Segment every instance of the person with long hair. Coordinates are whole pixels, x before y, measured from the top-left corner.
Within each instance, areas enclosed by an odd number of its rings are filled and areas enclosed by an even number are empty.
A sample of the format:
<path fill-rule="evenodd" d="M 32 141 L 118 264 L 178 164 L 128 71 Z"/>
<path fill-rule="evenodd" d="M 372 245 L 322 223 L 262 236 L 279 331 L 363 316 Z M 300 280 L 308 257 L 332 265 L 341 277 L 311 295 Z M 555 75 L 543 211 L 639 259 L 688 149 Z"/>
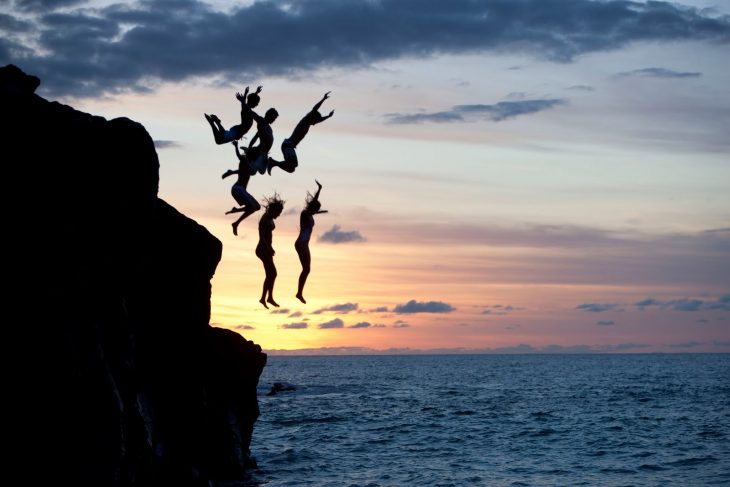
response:
<path fill-rule="evenodd" d="M 314 225 L 314 215 L 322 213 L 327 213 L 327 210 L 321 210 L 321 204 L 318 198 L 322 189 L 322 185 L 315 179 L 318 189 L 313 196 L 308 191 L 305 202 L 305 206 L 300 215 L 300 231 L 295 246 L 302 268 L 299 278 L 298 285 L 298 290 L 296 296 L 301 302 L 307 304 L 303 296 L 303 289 L 311 269 L 311 256 L 309 248 L 309 243 Z"/>
<path fill-rule="evenodd" d="M 258 258 L 262 261 L 264 268 L 265 276 L 261 298 L 259 302 L 268 309 L 267 303 L 279 308 L 279 306 L 273 298 L 273 290 L 275 281 L 277 276 L 277 272 L 273 259 L 275 252 L 272 245 L 273 233 L 275 226 L 274 220 L 280 216 L 284 207 L 284 201 L 282 201 L 276 192 L 274 195 L 265 199 L 264 205 L 265 211 L 259 222 L 259 241 L 255 251 Z"/>

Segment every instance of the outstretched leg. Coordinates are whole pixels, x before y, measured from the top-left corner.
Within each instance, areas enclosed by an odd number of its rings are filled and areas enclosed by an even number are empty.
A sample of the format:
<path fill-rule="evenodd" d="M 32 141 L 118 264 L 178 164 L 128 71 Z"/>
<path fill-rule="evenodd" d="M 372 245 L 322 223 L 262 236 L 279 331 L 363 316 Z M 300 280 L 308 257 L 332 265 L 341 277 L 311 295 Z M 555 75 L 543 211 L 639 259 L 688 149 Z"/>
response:
<path fill-rule="evenodd" d="M 289 173 L 293 173 L 298 165 L 298 160 L 295 148 L 288 144 L 288 138 L 282 143 L 281 150 L 284 157 L 284 161 L 279 161 L 269 158 L 269 162 L 267 170 L 270 176 L 272 167 L 278 167 Z"/>
<path fill-rule="evenodd" d="M 215 142 L 219 145 L 223 143 L 222 138 L 223 129 L 220 125 L 219 119 L 214 115 L 203 114 L 205 117 L 212 129 L 214 137 Z M 215 124 L 217 120 L 217 125 Z"/>
<path fill-rule="evenodd" d="M 245 209 L 239 209 L 239 211 L 244 211 L 244 212 L 236 221 L 232 223 L 233 233 L 236 237 L 238 235 L 237 230 L 238 227 L 241 222 L 249 216 L 255 212 L 260 208 L 252 209 L 247 208 Z"/>

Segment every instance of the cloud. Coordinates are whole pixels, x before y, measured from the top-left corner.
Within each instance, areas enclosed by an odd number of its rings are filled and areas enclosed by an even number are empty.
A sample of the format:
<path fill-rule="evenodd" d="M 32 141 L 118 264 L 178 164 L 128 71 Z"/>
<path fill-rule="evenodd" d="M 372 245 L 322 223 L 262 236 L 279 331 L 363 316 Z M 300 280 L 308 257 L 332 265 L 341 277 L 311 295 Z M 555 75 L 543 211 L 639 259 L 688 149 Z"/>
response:
<path fill-rule="evenodd" d="M 446 303 L 438 301 L 418 302 L 415 300 L 411 300 L 406 303 L 397 305 L 394 307 L 393 312 L 400 314 L 421 313 L 448 313 L 454 311 L 456 308 Z"/>
<path fill-rule="evenodd" d="M 367 310 L 367 312 L 375 313 L 379 313 L 388 312 L 388 308 L 385 306 L 380 306 L 382 307 L 378 307 Z"/>
<path fill-rule="evenodd" d="M 11 32 L 26 32 L 32 30 L 33 24 L 24 20 L 17 18 L 7 14 L 0 13 L 0 31 Z"/>
<path fill-rule="evenodd" d="M 300 311 L 295 311 L 288 316 L 291 317 L 300 317 L 304 314 Z"/>
<path fill-rule="evenodd" d="M 44 88 L 57 95 L 96 96 L 105 93 L 152 90 L 159 82 L 178 82 L 201 78 L 240 81 L 243 71 L 249 80 L 277 76 L 295 76 L 325 68 L 339 67 L 364 68 L 383 61 L 444 55 L 519 53 L 564 64 L 583 54 L 620 49 L 636 42 L 669 42 L 681 40 L 727 42 L 730 37 L 730 19 L 710 11 L 663 2 L 534 0 L 509 1 L 429 0 L 410 2 L 395 0 L 344 2 L 337 0 L 312 0 L 300 2 L 257 1 L 233 6 L 224 11 L 216 10 L 211 4 L 195 0 L 118 2 L 108 6 L 70 10 L 63 13 L 48 13 L 47 5 L 72 6 L 80 2 L 69 0 L 58 2 L 37 0 L 16 4 L 34 13 L 38 35 L 23 41 L 28 55 L 6 52 L 0 64 L 13 63 L 42 79 Z M 240 46 L 247 46 L 244 64 L 230 62 L 240 58 Z"/>
<path fill-rule="evenodd" d="M 38 12 L 42 13 L 51 11 L 66 7 L 70 7 L 89 2 L 86 0 L 15 0 L 14 5 L 19 11 L 28 12 Z"/>
<path fill-rule="evenodd" d="M 373 328 L 384 328 L 388 326 L 386 325 L 381 323 L 377 323 L 372 325 Z"/>
<path fill-rule="evenodd" d="M 154 145 L 156 149 L 165 149 L 172 148 L 181 147 L 181 144 L 179 142 L 168 140 L 154 140 Z"/>
<path fill-rule="evenodd" d="M 609 303 L 585 303 L 579 305 L 574 309 L 576 309 L 588 312 L 596 312 L 617 311 L 621 311 L 619 304 Z"/>
<path fill-rule="evenodd" d="M 235 325 L 231 328 L 238 330 L 253 330 L 256 328 L 252 326 L 244 324 L 238 324 L 240 325 Z"/>
<path fill-rule="evenodd" d="M 535 113 L 546 110 L 565 103 L 564 99 L 535 99 L 533 100 L 503 101 L 490 105 L 481 104 L 469 105 L 456 105 L 447 111 L 404 114 L 396 113 L 385 114 L 386 122 L 392 124 L 415 124 L 427 122 L 436 123 L 464 122 L 478 120 L 490 120 L 496 122 L 502 121 L 522 115 Z"/>
<path fill-rule="evenodd" d="M 398 320 L 394 322 L 393 327 L 396 328 L 409 328 L 410 326 L 410 324 L 406 322 L 401 320 Z"/>
<path fill-rule="evenodd" d="M 279 328 L 286 329 L 304 329 L 308 328 L 308 324 L 304 322 L 294 322 L 292 323 L 288 323 L 280 325 Z"/>
<path fill-rule="evenodd" d="M 344 324 L 343 320 L 339 319 L 340 318 L 336 318 L 332 320 L 327 322 L 321 323 L 317 327 L 321 329 L 326 329 L 343 328 Z"/>
<path fill-rule="evenodd" d="M 286 314 L 290 313 L 290 310 L 286 308 L 279 308 L 271 311 L 270 310 L 270 314 Z"/>
<path fill-rule="evenodd" d="M 615 322 L 612 320 L 600 320 L 596 322 L 596 325 L 605 326 L 610 326 L 615 325 Z"/>
<path fill-rule="evenodd" d="M 339 243 L 362 242 L 366 240 L 357 230 L 351 231 L 342 231 L 340 225 L 333 225 L 333 227 L 329 230 L 318 237 L 318 242 L 326 242 L 338 244 Z"/>
<path fill-rule="evenodd" d="M 349 328 L 359 329 L 360 328 L 367 328 L 372 326 L 371 323 L 363 321 L 364 322 L 359 322 L 355 324 L 348 327 Z"/>
<path fill-rule="evenodd" d="M 653 68 L 646 68 L 623 72 L 617 74 L 616 77 L 645 77 L 668 78 L 685 78 L 700 77 L 702 74 L 698 72 L 681 72 L 663 68 L 651 67 Z"/>
<path fill-rule="evenodd" d="M 587 85 L 575 85 L 565 88 L 568 90 L 574 91 L 591 92 L 595 91 L 595 88 L 592 87 Z"/>
<path fill-rule="evenodd" d="M 512 306 L 513 305 L 487 305 L 483 307 L 488 308 L 481 312 L 481 314 L 492 315 L 505 315 L 509 314 L 514 311 L 524 310 L 524 308 Z"/>
<path fill-rule="evenodd" d="M 359 307 L 358 303 L 344 303 L 340 304 L 336 304 L 321 308 L 313 312 L 312 314 L 321 314 L 325 312 L 333 312 L 337 314 L 346 314 L 355 311 L 357 311 Z"/>
<path fill-rule="evenodd" d="M 645 299 L 634 304 L 639 310 L 644 310 L 653 307 L 657 309 L 676 311 L 694 312 L 699 311 L 717 310 L 722 311 L 730 311 L 730 294 L 726 294 L 719 297 L 720 298 L 710 300 L 691 298 L 688 297 L 663 301 L 652 298 Z"/>

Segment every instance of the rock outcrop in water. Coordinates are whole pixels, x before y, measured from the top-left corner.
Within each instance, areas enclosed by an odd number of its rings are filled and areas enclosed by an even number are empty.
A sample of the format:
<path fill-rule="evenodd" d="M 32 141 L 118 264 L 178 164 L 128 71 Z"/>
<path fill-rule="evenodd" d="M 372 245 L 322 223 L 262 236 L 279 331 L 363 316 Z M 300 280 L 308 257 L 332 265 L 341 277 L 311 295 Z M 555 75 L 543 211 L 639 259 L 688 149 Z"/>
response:
<path fill-rule="evenodd" d="M 221 256 L 222 243 L 201 226 L 158 198 L 158 160 L 152 139 L 142 125 L 126 118 L 106 120 L 36 96 L 39 80 L 12 66 L 0 67 L 0 127 L 6 194 L 16 194 L 5 209 L 11 220 L 8 282 L 13 313 L 5 325 L 12 330 L 5 343 L 18 357 L 5 372 L 11 378 L 3 395 L 11 401 L 16 434 L 8 438 L 16 473 L 32 485 L 115 486 L 209 485 L 210 480 L 238 479 L 252 463 L 248 453 L 253 426 L 258 414 L 256 387 L 267 358 L 259 346 L 230 331 L 209 327 L 211 280 Z"/>

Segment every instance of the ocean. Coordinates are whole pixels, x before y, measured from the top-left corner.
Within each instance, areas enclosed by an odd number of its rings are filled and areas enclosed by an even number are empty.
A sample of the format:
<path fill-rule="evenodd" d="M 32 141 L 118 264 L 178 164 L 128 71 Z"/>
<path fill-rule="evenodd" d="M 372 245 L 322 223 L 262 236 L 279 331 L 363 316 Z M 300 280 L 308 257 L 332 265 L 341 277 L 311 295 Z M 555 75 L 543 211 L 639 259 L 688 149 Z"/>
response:
<path fill-rule="evenodd" d="M 691 486 L 730 485 L 730 355 L 690 354 L 648 354 L 644 355 L 495 355 L 270 357 L 258 389 L 261 414 L 255 426 L 251 449 L 259 465 L 242 486 Z M 292 385 L 297 389 L 267 395 L 274 381 Z"/>

